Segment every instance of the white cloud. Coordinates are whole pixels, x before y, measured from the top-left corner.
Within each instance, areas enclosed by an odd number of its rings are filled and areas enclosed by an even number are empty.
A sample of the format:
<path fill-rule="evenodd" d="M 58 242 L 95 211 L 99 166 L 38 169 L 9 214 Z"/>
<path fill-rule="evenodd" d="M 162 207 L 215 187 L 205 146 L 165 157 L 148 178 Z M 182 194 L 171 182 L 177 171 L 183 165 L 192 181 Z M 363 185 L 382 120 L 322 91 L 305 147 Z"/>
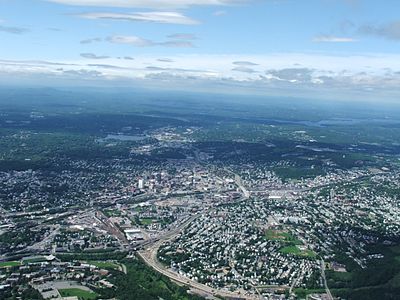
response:
<path fill-rule="evenodd" d="M 174 62 L 174 60 L 167 58 L 160 58 L 156 60 L 160 62 L 170 63 Z"/>
<path fill-rule="evenodd" d="M 89 44 L 97 42 L 101 42 L 102 40 L 102 38 L 92 38 L 90 39 L 81 40 L 80 43 L 82 44 Z"/>
<path fill-rule="evenodd" d="M 332 95 L 336 93 L 348 94 L 369 91 L 369 97 L 377 97 L 384 93 L 390 93 L 399 97 L 400 75 L 400 55 L 391 54 L 346 56 L 334 55 L 290 53 L 286 54 L 252 55 L 175 55 L 163 59 L 158 56 L 140 55 L 133 60 L 122 60 L 118 58 L 103 58 L 100 63 L 87 63 L 87 59 L 54 62 L 48 61 L 14 61 L 0 60 L 0 77 L 4 79 L 11 78 L 38 78 L 39 74 L 45 74 L 52 80 L 58 77 L 60 81 L 67 76 L 69 80 L 75 78 L 90 79 L 97 82 L 101 85 L 108 81 L 110 85 L 127 84 L 143 79 L 143 84 L 160 84 L 160 82 L 168 82 L 168 87 L 173 88 L 179 85 L 191 89 L 212 87 L 231 90 L 242 88 L 249 88 L 265 94 L 275 90 L 283 93 L 308 91 L 309 95 L 317 95 L 320 91 Z M 256 65 L 254 69 L 249 66 L 234 66 L 241 70 L 232 70 L 232 62 L 251 62 Z M 299 64 L 302 67 L 292 67 Z M 124 39 L 129 42 L 134 40 Z"/>
<path fill-rule="evenodd" d="M 170 40 L 172 41 L 168 41 L 156 43 L 156 45 L 168 47 L 179 48 L 190 48 L 194 47 L 193 43 L 189 41 L 179 40 Z"/>
<path fill-rule="evenodd" d="M 104 56 L 106 55 L 99 56 L 93 53 L 81 53 L 80 56 L 87 59 L 107 59 L 111 57 L 108 56 Z"/>
<path fill-rule="evenodd" d="M 218 16 L 223 16 L 227 14 L 227 12 L 223 10 L 220 10 L 216 11 L 212 14 L 215 16 L 220 17 Z"/>
<path fill-rule="evenodd" d="M 267 78 L 273 79 L 281 81 L 286 81 L 294 83 L 302 82 L 305 83 L 309 82 L 307 83 L 313 82 L 315 70 L 307 68 L 282 68 L 284 69 L 274 70 L 267 70 L 266 72 Z"/>
<path fill-rule="evenodd" d="M 127 44 L 132 45 L 138 47 L 146 47 L 153 46 L 155 45 L 153 41 L 145 39 L 135 36 L 127 36 L 115 35 L 117 36 L 112 36 L 106 39 L 109 41 L 109 42 L 117 44 Z"/>
<path fill-rule="evenodd" d="M 358 30 L 359 33 L 384 38 L 391 40 L 395 40 L 399 41 L 400 39 L 400 21 L 396 21 L 394 22 L 393 22 L 381 25 L 365 25 L 361 26 Z"/>
<path fill-rule="evenodd" d="M 23 34 L 29 32 L 29 30 L 25 28 L 20 27 L 8 26 L 0 25 L 0 32 L 4 32 L 14 34 Z"/>
<path fill-rule="evenodd" d="M 238 66 L 247 67 L 257 66 L 259 64 L 248 61 L 236 61 L 231 64 L 233 64 Z"/>
<path fill-rule="evenodd" d="M 313 38 L 313 42 L 319 42 L 338 43 L 344 43 L 355 42 L 359 40 L 349 37 L 340 37 L 328 35 L 320 35 Z"/>
<path fill-rule="evenodd" d="M 89 19 L 99 19 L 118 20 L 125 21 L 148 22 L 169 24 L 192 25 L 200 24 L 199 22 L 182 14 L 178 12 L 140 12 L 129 14 L 122 13 L 100 12 L 92 12 L 88 13 L 78 14 L 79 17 Z"/>
<path fill-rule="evenodd" d="M 167 37 L 171 39 L 184 40 L 193 40 L 197 39 L 196 35 L 189 33 L 178 33 L 167 36 Z"/>
<path fill-rule="evenodd" d="M 187 48 L 194 47 L 194 46 L 190 41 L 182 40 L 169 40 L 162 42 L 158 42 L 146 39 L 136 36 L 125 36 L 115 35 L 117 36 L 112 36 L 107 38 L 107 41 L 117 44 L 128 44 L 137 47 L 142 47 L 163 46 L 168 47 Z"/>
<path fill-rule="evenodd" d="M 167 9 L 170 8 L 183 8 L 191 6 L 213 6 L 230 5 L 242 3 L 249 2 L 249 0 L 46 0 L 52 2 L 69 5 L 80 6 L 87 6 L 110 7 L 126 7 Z"/>
<path fill-rule="evenodd" d="M 258 72 L 253 69 L 248 67 L 241 66 L 239 66 L 232 69 L 232 71 L 234 71 L 246 73 L 255 73 Z"/>

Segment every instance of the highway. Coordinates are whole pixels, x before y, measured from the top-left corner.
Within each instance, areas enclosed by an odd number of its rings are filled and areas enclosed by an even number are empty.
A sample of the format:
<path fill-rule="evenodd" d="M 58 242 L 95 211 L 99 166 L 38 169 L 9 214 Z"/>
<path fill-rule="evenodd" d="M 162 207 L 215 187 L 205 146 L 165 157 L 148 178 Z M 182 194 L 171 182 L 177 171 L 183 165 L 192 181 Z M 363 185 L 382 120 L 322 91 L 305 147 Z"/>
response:
<path fill-rule="evenodd" d="M 327 282 L 325 272 L 325 262 L 322 258 L 321 263 L 321 273 L 326 292 L 329 298 L 329 300 L 333 300 L 333 297 L 331 293 L 327 284 Z"/>
<path fill-rule="evenodd" d="M 186 227 L 193 221 L 201 215 L 197 214 L 190 218 L 180 225 L 174 228 L 161 237 L 152 244 L 148 245 L 146 249 L 137 252 L 146 264 L 151 267 L 158 272 L 166 276 L 175 282 L 188 286 L 193 289 L 192 292 L 201 292 L 203 297 L 205 294 L 213 298 L 217 296 L 221 296 L 228 299 L 258 300 L 261 298 L 254 295 L 245 295 L 238 292 L 230 292 L 228 291 L 215 289 L 180 275 L 167 268 L 158 261 L 157 257 L 157 253 L 160 246 L 166 241 L 173 239 L 177 235 Z"/>

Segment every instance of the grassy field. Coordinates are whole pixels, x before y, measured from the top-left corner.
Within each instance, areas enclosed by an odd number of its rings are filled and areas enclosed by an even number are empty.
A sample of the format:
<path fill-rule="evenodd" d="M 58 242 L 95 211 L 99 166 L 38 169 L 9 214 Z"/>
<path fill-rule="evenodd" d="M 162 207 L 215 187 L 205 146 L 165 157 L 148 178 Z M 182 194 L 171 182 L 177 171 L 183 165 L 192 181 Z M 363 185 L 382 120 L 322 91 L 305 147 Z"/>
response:
<path fill-rule="evenodd" d="M 17 266 L 21 265 L 21 263 L 17 261 L 10 261 L 6 262 L 0 262 L 0 268 L 4 268 Z"/>
<path fill-rule="evenodd" d="M 108 217 L 117 217 L 121 216 L 121 212 L 117 210 L 104 210 L 103 213 Z"/>
<path fill-rule="evenodd" d="M 115 295 L 111 295 L 116 299 L 147 299 L 158 300 L 162 299 L 169 300 L 201 300 L 205 298 L 194 295 L 187 294 L 187 288 L 183 286 L 179 286 L 172 282 L 166 277 L 155 271 L 139 259 L 127 259 L 122 261 L 127 267 L 127 274 L 120 272 L 116 272 L 116 277 L 111 279 L 110 282 L 116 285 Z"/>
<path fill-rule="evenodd" d="M 301 288 L 297 288 L 293 290 L 299 299 L 306 299 L 307 295 L 315 293 L 325 293 L 325 289 L 309 289 Z"/>
<path fill-rule="evenodd" d="M 300 250 L 298 247 L 294 246 L 287 246 L 280 249 L 280 252 L 284 254 L 290 254 L 298 256 L 314 258 L 316 257 L 316 255 L 313 251 L 306 249 L 308 250 Z"/>
<path fill-rule="evenodd" d="M 351 281 L 352 277 L 352 273 L 348 272 L 336 272 L 332 270 L 326 270 L 326 273 L 327 277 L 332 279 L 336 281 L 348 282 Z"/>
<path fill-rule="evenodd" d="M 286 231 L 280 230 L 268 229 L 265 233 L 265 238 L 269 240 L 281 241 L 291 243 L 297 245 L 301 245 L 302 243 L 300 240 L 295 237 L 290 233 Z"/>
<path fill-rule="evenodd" d="M 265 234 L 265 237 L 270 240 L 285 240 L 290 238 L 291 237 L 290 233 L 280 230 L 278 230 L 268 229 Z"/>
<path fill-rule="evenodd" d="M 142 218 L 144 219 L 140 219 L 141 224 L 144 225 L 149 225 L 153 223 L 153 219 L 149 218 Z"/>
<path fill-rule="evenodd" d="M 32 263 L 45 262 L 46 260 L 46 258 L 44 257 L 34 257 L 36 258 L 27 259 L 23 260 L 24 265 L 25 264 Z"/>
<path fill-rule="evenodd" d="M 81 289 L 75 288 L 72 288 L 68 289 L 59 289 L 59 291 L 62 297 L 76 296 L 81 300 L 93 300 L 97 298 L 97 294 L 93 293 L 95 292 L 86 291 Z"/>

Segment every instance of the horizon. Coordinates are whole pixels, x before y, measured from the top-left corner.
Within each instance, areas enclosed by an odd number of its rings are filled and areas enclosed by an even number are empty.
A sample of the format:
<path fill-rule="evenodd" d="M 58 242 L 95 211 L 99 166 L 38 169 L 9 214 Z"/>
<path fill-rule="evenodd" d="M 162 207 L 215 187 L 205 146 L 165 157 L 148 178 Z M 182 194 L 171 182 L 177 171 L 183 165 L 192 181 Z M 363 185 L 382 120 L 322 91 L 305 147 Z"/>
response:
<path fill-rule="evenodd" d="M 220 93 L 236 93 L 252 95 L 311 97 L 325 99 L 341 99 L 396 102 L 399 96 L 400 72 L 400 25 L 396 12 L 400 7 L 399 1 L 389 0 L 383 4 L 370 0 L 314 0 L 301 3 L 291 0 L 254 1 L 250 0 L 200 1 L 195 0 L 175 1 L 104 0 L 92 1 L 62 0 L 33 0 L 26 11 L 26 3 L 21 0 L 12 1 L 1 0 L 0 5 L 0 37 L 4 42 L 0 50 L 0 84 L 22 86 L 77 86 L 142 87 L 165 90 L 213 91 Z"/>

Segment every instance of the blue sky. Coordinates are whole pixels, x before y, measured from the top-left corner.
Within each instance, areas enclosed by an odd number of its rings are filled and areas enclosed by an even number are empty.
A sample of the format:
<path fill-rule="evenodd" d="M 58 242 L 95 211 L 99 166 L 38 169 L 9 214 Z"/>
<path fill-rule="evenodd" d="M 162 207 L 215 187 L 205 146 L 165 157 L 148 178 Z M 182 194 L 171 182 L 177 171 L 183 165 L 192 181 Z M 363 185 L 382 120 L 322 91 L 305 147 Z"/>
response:
<path fill-rule="evenodd" d="M 396 0 L 375 1 L 368 0 L 156 0 L 0 0 L 0 83 L 24 83 L 46 85 L 103 85 L 146 86 L 166 88 L 251 92 L 269 94 L 306 95 L 310 94 L 335 95 L 350 97 L 384 97 L 390 99 L 398 97 L 400 78 L 400 2 Z"/>

